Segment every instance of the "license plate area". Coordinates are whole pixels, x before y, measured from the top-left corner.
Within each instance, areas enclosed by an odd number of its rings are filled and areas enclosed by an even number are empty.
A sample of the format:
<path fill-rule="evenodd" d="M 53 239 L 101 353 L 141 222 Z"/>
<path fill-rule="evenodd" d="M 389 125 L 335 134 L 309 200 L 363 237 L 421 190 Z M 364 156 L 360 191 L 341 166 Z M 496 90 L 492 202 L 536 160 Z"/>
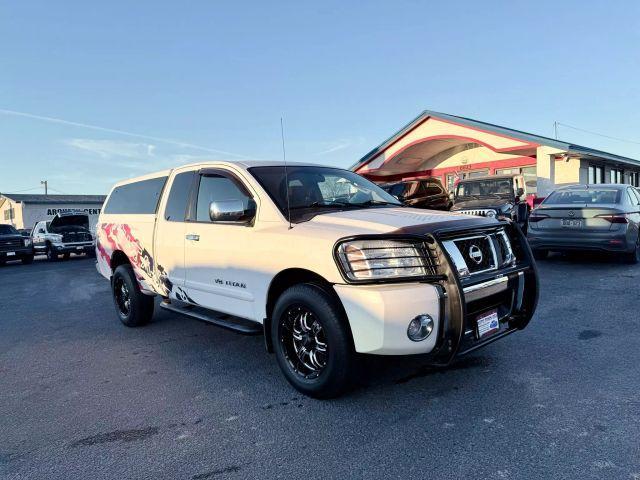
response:
<path fill-rule="evenodd" d="M 17 254 L 14 252 L 6 252 L 6 255 L 9 256 L 14 256 Z"/>
<path fill-rule="evenodd" d="M 496 333 L 500 330 L 500 326 L 498 314 L 498 309 L 493 309 L 476 316 L 476 335 L 477 339 L 482 339 L 492 335 Z"/>
<path fill-rule="evenodd" d="M 84 248 L 82 246 L 78 246 L 77 245 L 76 250 L 81 250 Z"/>
<path fill-rule="evenodd" d="M 580 219 L 561 219 L 561 225 L 562 227 L 575 228 L 581 228 L 582 226 L 582 220 Z"/>

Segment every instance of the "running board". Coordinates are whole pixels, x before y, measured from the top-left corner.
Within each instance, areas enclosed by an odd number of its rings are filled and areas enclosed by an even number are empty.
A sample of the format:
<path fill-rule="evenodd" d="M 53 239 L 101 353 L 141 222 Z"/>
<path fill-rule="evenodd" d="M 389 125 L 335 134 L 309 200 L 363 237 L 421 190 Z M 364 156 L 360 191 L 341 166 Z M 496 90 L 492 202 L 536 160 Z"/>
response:
<path fill-rule="evenodd" d="M 216 325 L 223 328 L 247 335 L 259 335 L 263 334 L 263 328 L 261 324 L 256 322 L 225 314 L 189 304 L 179 305 L 161 302 L 160 307 L 166 310 L 180 314 Z"/>

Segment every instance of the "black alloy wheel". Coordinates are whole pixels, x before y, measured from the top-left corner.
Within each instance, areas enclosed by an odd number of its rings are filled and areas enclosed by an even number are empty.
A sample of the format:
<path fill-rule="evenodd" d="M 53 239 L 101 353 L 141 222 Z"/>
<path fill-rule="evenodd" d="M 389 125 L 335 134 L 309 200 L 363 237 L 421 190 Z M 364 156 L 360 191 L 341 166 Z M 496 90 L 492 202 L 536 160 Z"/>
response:
<path fill-rule="evenodd" d="M 297 284 L 285 290 L 278 299 L 273 310 L 270 334 L 277 361 L 282 372 L 291 385 L 304 394 L 317 398 L 332 398 L 340 395 L 350 388 L 355 368 L 355 352 L 349 324 L 339 300 L 333 291 L 323 285 L 311 284 Z"/>
<path fill-rule="evenodd" d="M 135 327 L 143 325 L 149 322 L 152 318 L 154 307 L 154 300 L 153 296 L 147 295 L 141 291 L 133 269 L 130 265 L 120 265 L 115 269 L 111 283 L 114 305 L 119 318 L 124 325 L 131 327 Z"/>
<path fill-rule="evenodd" d="M 121 317 L 126 318 L 128 317 L 131 311 L 131 295 L 128 287 L 123 277 L 119 277 L 114 280 L 113 291 L 117 310 Z"/>
<path fill-rule="evenodd" d="M 328 344 L 322 326 L 312 311 L 304 305 L 292 305 L 285 313 L 281 320 L 279 341 L 286 358 L 292 370 L 305 379 L 317 378 L 326 366 L 328 354 Z"/>

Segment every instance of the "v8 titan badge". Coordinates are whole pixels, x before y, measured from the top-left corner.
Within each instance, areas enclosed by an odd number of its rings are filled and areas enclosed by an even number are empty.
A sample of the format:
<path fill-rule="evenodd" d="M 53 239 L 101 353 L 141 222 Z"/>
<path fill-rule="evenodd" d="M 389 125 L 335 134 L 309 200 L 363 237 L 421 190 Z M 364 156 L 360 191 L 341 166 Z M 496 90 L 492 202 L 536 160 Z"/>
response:
<path fill-rule="evenodd" d="M 496 332 L 500 330 L 498 314 L 497 309 L 493 309 L 478 316 L 476 321 L 477 323 L 477 335 L 478 339 L 491 335 Z"/>

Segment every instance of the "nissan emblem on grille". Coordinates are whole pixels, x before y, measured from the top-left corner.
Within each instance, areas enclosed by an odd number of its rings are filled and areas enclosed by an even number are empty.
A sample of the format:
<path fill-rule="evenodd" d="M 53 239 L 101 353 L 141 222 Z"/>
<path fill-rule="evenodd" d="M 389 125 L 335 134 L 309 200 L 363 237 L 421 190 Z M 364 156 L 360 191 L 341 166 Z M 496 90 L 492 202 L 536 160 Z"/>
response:
<path fill-rule="evenodd" d="M 476 244 L 470 246 L 468 253 L 470 258 L 478 264 L 480 264 L 481 263 L 483 259 L 483 255 L 481 250 Z"/>

